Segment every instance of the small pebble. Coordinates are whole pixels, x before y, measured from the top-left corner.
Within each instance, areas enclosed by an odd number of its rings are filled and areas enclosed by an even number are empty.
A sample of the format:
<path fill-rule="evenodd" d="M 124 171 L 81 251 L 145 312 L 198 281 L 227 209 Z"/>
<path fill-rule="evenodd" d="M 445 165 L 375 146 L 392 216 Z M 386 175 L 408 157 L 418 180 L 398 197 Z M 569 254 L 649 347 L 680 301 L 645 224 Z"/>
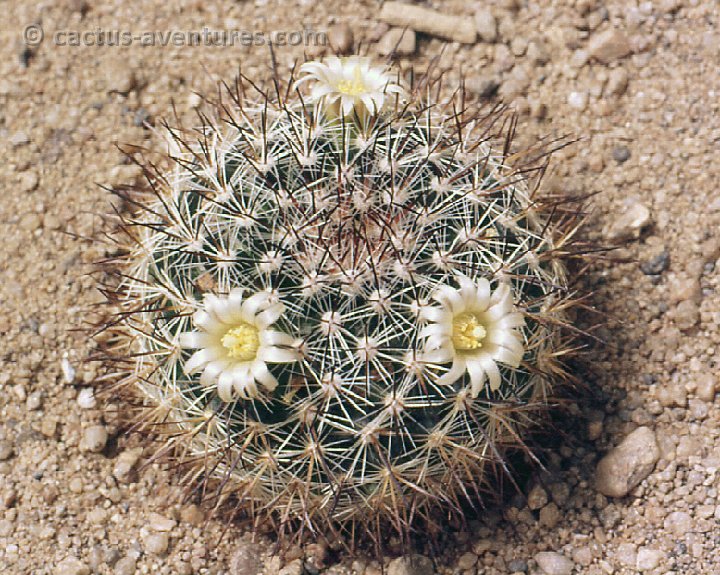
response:
<path fill-rule="evenodd" d="M 637 239 L 643 229 L 650 225 L 651 221 L 651 216 L 649 208 L 639 201 L 633 200 L 627 204 L 624 212 L 623 212 L 613 219 L 607 233 L 610 240 L 625 240 L 633 238 Z"/>
<path fill-rule="evenodd" d="M 545 575 L 571 575 L 574 567 L 574 565 L 572 561 L 566 557 L 556 552 L 539 552 L 534 557 L 541 571 Z"/>
<path fill-rule="evenodd" d="M 136 558 L 128 556 L 117 561 L 115 565 L 114 571 L 114 575 L 136 575 Z"/>
<path fill-rule="evenodd" d="M 104 426 L 99 425 L 88 426 L 84 431 L 81 446 L 81 448 L 94 453 L 99 453 L 105 448 L 108 438 L 108 433 Z"/>
<path fill-rule="evenodd" d="M 473 553 L 468 552 L 461 555 L 457 562 L 457 568 L 461 570 L 466 571 L 472 569 L 476 564 L 479 558 Z"/>
<path fill-rule="evenodd" d="M 294 559 L 278 571 L 278 575 L 303 575 L 304 571 L 304 564 L 302 559 Z"/>
<path fill-rule="evenodd" d="M 75 381 L 76 371 L 66 356 L 61 359 L 61 369 L 63 376 L 64 383 L 70 385 Z"/>
<path fill-rule="evenodd" d="M 646 275 L 658 275 L 668 269 L 670 262 L 670 253 L 665 249 L 664 251 L 648 260 L 641 263 L 640 266 L 641 271 Z"/>
<path fill-rule="evenodd" d="M 636 561 L 636 568 L 642 572 L 651 571 L 657 568 L 660 564 L 665 554 L 660 550 L 644 547 L 643 547 L 638 550 Z"/>
<path fill-rule="evenodd" d="M 89 567 L 74 557 L 68 557 L 59 563 L 54 570 L 54 575 L 89 575 L 90 571 Z"/>
<path fill-rule="evenodd" d="M 354 34 L 352 29 L 348 23 L 343 22 L 330 27 L 327 33 L 327 39 L 330 46 L 334 52 L 340 55 L 347 55 L 353 51 L 354 41 Z"/>
<path fill-rule="evenodd" d="M 56 435 L 58 426 L 58 422 L 54 418 L 48 417 L 44 417 L 41 423 L 40 427 L 40 431 L 42 435 L 48 438 L 54 438 Z"/>
<path fill-rule="evenodd" d="M 97 403 L 94 396 L 94 390 L 91 388 L 82 388 L 78 394 L 77 398 L 77 402 L 79 406 L 83 409 L 92 409 L 96 407 Z"/>
<path fill-rule="evenodd" d="M 573 91 L 569 94 L 567 99 L 568 105 L 575 109 L 582 111 L 586 108 L 588 101 L 588 96 L 586 92 Z"/>
<path fill-rule="evenodd" d="M 545 43 L 539 40 L 534 40 L 529 42 L 526 53 L 527 57 L 534 66 L 540 66 L 544 65 L 550 61 L 550 53 Z"/>
<path fill-rule="evenodd" d="M 612 156 L 615 161 L 620 164 L 623 163 L 629 159 L 631 155 L 631 153 L 628 147 L 623 145 L 615 146 L 612 151 Z"/>
<path fill-rule="evenodd" d="M 30 140 L 29 136 L 23 131 L 18 131 L 11 136 L 9 140 L 11 146 L 17 148 L 29 144 Z"/>
<path fill-rule="evenodd" d="M 498 38 L 497 22 L 491 11 L 487 7 L 483 7 L 475 12 L 475 25 L 479 40 L 488 43 L 494 43 Z"/>
<path fill-rule="evenodd" d="M 142 448 L 134 448 L 123 452 L 119 455 L 113 469 L 113 476 L 119 481 L 123 483 L 130 483 L 134 481 L 135 477 L 135 467 L 142 453 Z"/>
<path fill-rule="evenodd" d="M 526 560 L 522 559 L 513 559 L 507 563 L 508 570 L 512 573 L 526 573 L 528 569 L 528 564 Z"/>
<path fill-rule="evenodd" d="M 468 91 L 475 94 L 481 98 L 490 98 L 496 94 L 500 85 L 499 81 L 496 76 L 482 75 L 473 75 L 466 79 L 465 86 Z"/>
<path fill-rule="evenodd" d="M 142 127 L 149 123 L 151 119 L 150 113 L 144 108 L 140 108 L 134 112 L 133 117 L 133 125 L 137 127 Z"/>
<path fill-rule="evenodd" d="M 696 396 L 701 400 L 709 403 L 714 400 L 716 391 L 716 377 L 710 372 L 705 372 L 700 374 L 696 378 Z"/>
<path fill-rule="evenodd" d="M 157 513 L 152 513 L 149 515 L 148 524 L 153 530 L 157 532 L 168 532 L 172 530 L 177 524 L 176 520 L 169 519 Z"/>
<path fill-rule="evenodd" d="M 137 84 L 134 72 L 129 61 L 121 58 L 113 58 L 105 61 L 102 69 L 104 73 L 107 92 L 115 92 L 121 94 L 126 94 L 133 90 Z"/>
<path fill-rule="evenodd" d="M 165 533 L 151 533 L 143 537 L 144 549 L 146 553 L 157 555 L 164 555 L 168 549 L 169 543 L 169 536 Z"/>
<path fill-rule="evenodd" d="M 692 531 L 693 525 L 692 517 L 686 511 L 672 511 L 664 520 L 663 526 L 666 532 L 673 534 L 679 537 L 683 536 Z"/>
<path fill-rule="evenodd" d="M 13 447 L 11 443 L 5 440 L 0 440 L 0 461 L 4 461 L 9 459 L 13 456 L 14 452 Z"/>
<path fill-rule="evenodd" d="M 239 544 L 230 561 L 230 575 L 257 575 L 263 572 L 263 563 L 258 552 L 257 543 L 244 539 L 239 542 Z"/>
<path fill-rule="evenodd" d="M 202 524 L 205 519 L 205 515 L 200 507 L 194 504 L 190 504 L 182 508 L 180 512 L 180 519 L 184 522 L 192 524 L 197 526 Z"/>
<path fill-rule="evenodd" d="M 21 175 L 19 184 L 19 188 L 21 192 L 26 193 L 30 192 L 34 190 L 38 187 L 39 182 L 39 178 L 35 172 L 26 172 Z"/>
<path fill-rule="evenodd" d="M 697 302 L 693 300 L 685 300 L 678 303 L 672 314 L 676 326 L 682 331 L 688 330 L 694 327 L 700 320 L 700 310 Z"/>
<path fill-rule="evenodd" d="M 528 502 L 528 507 L 532 510 L 539 510 L 547 504 L 548 500 L 548 495 L 541 485 L 537 484 L 531 489 L 528 495 L 527 504 Z"/>
<path fill-rule="evenodd" d="M 558 507 L 553 501 L 540 510 L 539 515 L 539 523 L 547 528 L 552 529 L 556 527 L 561 520 L 562 516 Z"/>
<path fill-rule="evenodd" d="M 42 392 L 38 391 L 30 393 L 26 401 L 26 408 L 30 411 L 32 411 L 40 409 L 42 405 Z"/>
<path fill-rule="evenodd" d="M 631 48 L 630 43 L 625 33 L 621 30 L 614 28 L 610 28 L 602 32 L 594 33 L 589 42 L 587 48 L 589 55 L 602 63 L 607 64 L 623 58 L 627 56 L 631 53 Z"/>
<path fill-rule="evenodd" d="M 627 90 L 629 79 L 629 75 L 626 69 L 621 66 L 610 71 L 605 88 L 605 94 L 611 96 L 621 96 Z"/>
<path fill-rule="evenodd" d="M 434 575 L 434 568 L 431 560 L 421 555 L 410 555 L 395 559 L 388 564 L 387 575 Z"/>
<path fill-rule="evenodd" d="M 201 96 L 197 93 L 193 92 L 193 93 L 189 94 L 187 99 L 187 103 L 188 107 L 194 109 L 199 108 L 202 104 L 203 100 Z"/>

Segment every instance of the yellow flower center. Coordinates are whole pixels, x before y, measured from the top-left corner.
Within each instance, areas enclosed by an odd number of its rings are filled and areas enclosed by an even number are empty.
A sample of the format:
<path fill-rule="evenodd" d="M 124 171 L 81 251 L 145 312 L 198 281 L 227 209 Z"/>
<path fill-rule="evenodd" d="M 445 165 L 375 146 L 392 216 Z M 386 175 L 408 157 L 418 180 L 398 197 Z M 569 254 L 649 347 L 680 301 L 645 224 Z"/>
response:
<path fill-rule="evenodd" d="M 352 80 L 344 79 L 337 83 L 337 90 L 345 95 L 354 96 L 358 96 L 366 92 L 367 88 L 362 77 L 360 68 L 356 67 L 354 71 L 354 76 Z"/>
<path fill-rule="evenodd" d="M 222 337 L 221 342 L 224 347 L 228 350 L 229 357 L 242 361 L 247 361 L 255 359 L 260 345 L 258 328 L 244 322 L 239 325 L 231 329 Z"/>
<path fill-rule="evenodd" d="M 472 313 L 462 313 L 454 318 L 453 322 L 452 339 L 455 349 L 463 351 L 474 350 L 482 347 L 482 342 L 487 335 L 487 330 L 480 322 L 476 314 Z"/>

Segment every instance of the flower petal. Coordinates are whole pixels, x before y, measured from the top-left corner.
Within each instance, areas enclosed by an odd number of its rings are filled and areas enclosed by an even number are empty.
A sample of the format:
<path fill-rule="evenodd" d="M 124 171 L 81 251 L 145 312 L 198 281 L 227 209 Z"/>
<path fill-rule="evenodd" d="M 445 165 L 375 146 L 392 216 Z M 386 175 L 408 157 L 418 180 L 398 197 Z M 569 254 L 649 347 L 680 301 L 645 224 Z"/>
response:
<path fill-rule="evenodd" d="M 471 383 L 471 393 L 472 397 L 477 397 L 477 396 L 481 390 L 486 377 L 486 370 L 485 370 L 482 362 L 474 358 L 466 362 L 467 370 L 469 374 Z"/>
<path fill-rule="evenodd" d="M 494 361 L 491 361 L 486 363 L 486 372 L 488 376 L 491 391 L 496 391 L 500 388 L 502 380 L 501 375 L 499 369 L 497 365 Z"/>
<path fill-rule="evenodd" d="M 525 319 L 522 313 L 518 312 L 513 312 L 504 316 L 498 320 L 496 325 L 500 328 L 505 329 L 524 327 L 526 323 Z"/>
<path fill-rule="evenodd" d="M 459 292 L 451 287 L 446 285 L 442 285 L 436 289 L 432 297 L 440 303 L 450 308 L 450 311 L 454 314 L 460 313 L 465 310 L 464 301 Z"/>
<path fill-rule="evenodd" d="M 518 368 L 522 360 L 524 354 L 524 350 L 522 346 L 514 348 L 501 346 L 497 346 L 496 344 L 489 344 L 485 350 L 490 355 L 494 361 L 502 363 L 513 368 Z"/>
<path fill-rule="evenodd" d="M 258 312 L 266 306 L 268 305 L 269 295 L 267 292 L 258 292 L 246 299 L 242 306 L 242 318 L 249 323 L 253 323 Z"/>
<path fill-rule="evenodd" d="M 296 350 L 270 346 L 268 347 L 262 347 L 258 352 L 257 358 L 261 361 L 271 363 L 291 363 L 299 360 Z"/>
<path fill-rule="evenodd" d="M 193 314 L 192 319 L 195 326 L 203 329 L 209 332 L 212 332 L 214 327 L 217 331 L 217 321 L 208 313 L 204 310 L 198 310 Z"/>
<path fill-rule="evenodd" d="M 445 346 L 423 352 L 421 356 L 421 360 L 426 363 L 437 364 L 443 364 L 451 362 L 454 356 L 454 351 L 449 345 Z"/>
<path fill-rule="evenodd" d="M 478 365 L 479 363 L 487 375 L 489 380 L 490 388 L 492 391 L 496 391 L 501 386 L 501 375 L 496 363 L 490 355 L 482 353 L 477 358 Z"/>
<path fill-rule="evenodd" d="M 262 330 L 276 322 L 283 313 L 285 308 L 282 303 L 276 303 L 256 315 L 254 319 L 254 323 L 257 328 Z"/>
<path fill-rule="evenodd" d="M 221 358 L 222 356 L 221 352 L 213 348 L 203 348 L 193 354 L 184 365 L 184 372 L 189 375 L 195 373 L 206 366 L 210 362 Z"/>
<path fill-rule="evenodd" d="M 419 332 L 418 337 L 422 339 L 430 337 L 450 337 L 452 333 L 452 326 L 449 321 L 448 323 L 434 323 L 423 327 Z"/>
<path fill-rule="evenodd" d="M 451 369 L 440 377 L 437 381 L 437 384 L 441 386 L 450 385 L 454 383 L 463 376 L 466 370 L 466 365 L 465 361 L 456 358 L 452 365 Z"/>
<path fill-rule="evenodd" d="M 421 308 L 420 315 L 421 319 L 437 323 L 450 323 L 452 320 L 452 314 L 447 310 L 440 308 L 428 306 L 424 306 Z"/>
<path fill-rule="evenodd" d="M 475 302 L 478 312 L 487 309 L 490 303 L 491 297 L 491 289 L 489 281 L 484 278 L 479 278 L 476 282 L 475 286 L 476 290 L 476 295 Z"/>
<path fill-rule="evenodd" d="M 257 396 L 258 392 L 254 377 L 251 371 L 251 366 L 247 365 L 242 367 L 242 369 L 237 368 L 233 372 L 233 381 L 234 389 L 241 399 L 251 399 Z"/>
<path fill-rule="evenodd" d="M 264 330 L 260 332 L 260 342 L 262 346 L 284 346 L 289 347 L 293 345 L 294 341 L 290 335 L 276 330 Z"/>
<path fill-rule="evenodd" d="M 226 402 L 234 401 L 234 378 L 231 371 L 223 371 L 218 378 L 217 390 L 219 398 Z"/>
<path fill-rule="evenodd" d="M 208 334 L 203 332 L 196 331 L 192 332 L 184 332 L 178 335 L 178 342 L 181 348 L 192 349 L 206 347 L 212 344 L 212 337 Z"/>
<path fill-rule="evenodd" d="M 230 360 L 215 360 L 207 364 L 202 373 L 200 379 L 200 384 L 205 387 L 209 387 L 215 384 L 221 373 L 231 365 Z"/>
<path fill-rule="evenodd" d="M 278 384 L 277 380 L 271 373 L 263 361 L 255 361 L 252 366 L 252 374 L 255 380 L 259 381 L 269 392 L 275 390 Z"/>

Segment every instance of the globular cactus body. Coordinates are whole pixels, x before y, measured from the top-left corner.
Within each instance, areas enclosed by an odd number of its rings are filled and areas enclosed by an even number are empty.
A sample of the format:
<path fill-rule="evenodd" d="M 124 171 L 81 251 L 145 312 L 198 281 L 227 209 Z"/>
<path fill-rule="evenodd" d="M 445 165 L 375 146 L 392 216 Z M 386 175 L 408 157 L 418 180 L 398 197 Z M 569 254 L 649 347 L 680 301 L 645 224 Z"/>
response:
<path fill-rule="evenodd" d="M 492 148 L 493 117 L 457 113 L 404 98 L 388 75 L 352 60 L 310 65 L 314 104 L 296 95 L 249 104 L 237 98 L 203 126 L 193 141 L 187 132 L 170 132 L 172 169 L 150 175 L 152 193 L 135 199 L 141 207 L 116 236 L 124 247 L 114 292 L 120 320 L 112 322 L 105 348 L 123 362 L 122 374 L 150 408 L 147 418 L 168 435 L 168 446 L 188 468 L 187 481 L 203 483 L 203 493 L 261 520 L 270 518 L 279 530 L 298 525 L 316 534 L 357 528 L 376 537 L 388 528 L 404 536 L 415 525 L 432 525 L 437 518 L 462 515 L 465 502 L 476 503 L 490 486 L 508 448 L 521 447 L 523 431 L 552 389 L 566 345 L 559 328 L 566 323 L 569 298 L 564 264 L 572 219 L 550 214 L 526 181 L 539 167 L 528 154 L 509 164 L 506 151 Z M 375 73 L 375 97 L 363 99 L 363 78 Z"/>

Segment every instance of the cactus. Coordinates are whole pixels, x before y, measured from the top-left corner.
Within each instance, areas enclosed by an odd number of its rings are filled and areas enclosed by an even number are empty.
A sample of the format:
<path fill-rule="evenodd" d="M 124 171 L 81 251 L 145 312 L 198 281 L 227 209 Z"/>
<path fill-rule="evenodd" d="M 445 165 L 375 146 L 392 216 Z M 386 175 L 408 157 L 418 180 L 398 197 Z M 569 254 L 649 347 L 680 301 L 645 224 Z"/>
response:
<path fill-rule="evenodd" d="M 304 64 L 302 79 L 253 98 L 241 82 L 212 107 L 199 129 L 168 128 L 167 169 L 143 161 L 149 185 L 145 190 L 118 190 L 135 208 L 112 235 L 121 249 L 110 265 L 115 274 L 107 293 L 115 314 L 106 324 L 101 345 L 116 366 L 109 374 L 144 403 L 142 422 L 165 439 L 164 453 L 173 455 L 187 483 L 209 503 L 271 525 L 280 533 L 314 537 L 346 533 L 382 541 L 391 532 L 405 541 L 413 529 L 434 527 L 484 502 L 511 450 L 524 449 L 523 436 L 567 374 L 563 362 L 573 346 L 567 334 L 569 309 L 575 304 L 564 262 L 580 252 L 573 244 L 576 208 L 564 198 L 541 197 L 536 187 L 547 160 L 540 148 L 510 155 L 513 126 L 501 109 L 483 113 L 472 107 L 457 112 L 462 95 L 441 104 L 429 102 L 430 81 L 405 89 L 391 73 L 356 57 Z"/>

